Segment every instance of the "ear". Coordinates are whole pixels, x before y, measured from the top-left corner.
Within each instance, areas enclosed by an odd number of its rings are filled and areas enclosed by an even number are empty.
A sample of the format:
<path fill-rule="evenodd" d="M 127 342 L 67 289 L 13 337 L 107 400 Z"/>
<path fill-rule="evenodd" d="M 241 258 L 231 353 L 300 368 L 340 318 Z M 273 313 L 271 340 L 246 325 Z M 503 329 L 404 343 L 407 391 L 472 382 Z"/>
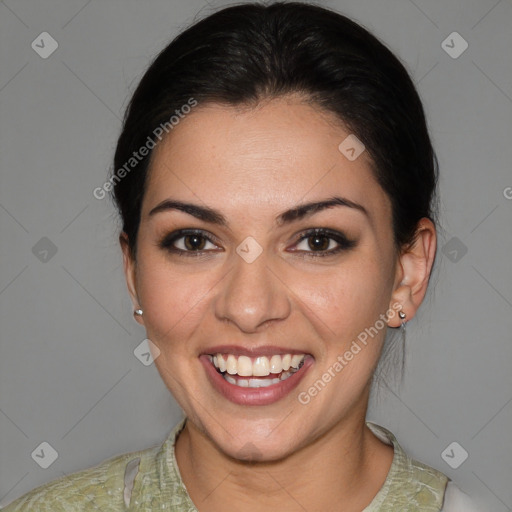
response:
<path fill-rule="evenodd" d="M 426 294 L 431 271 L 435 257 L 437 244 L 436 227 L 429 218 L 422 218 L 418 223 L 414 242 L 402 251 L 397 264 L 395 286 L 390 305 L 392 311 L 403 311 L 406 315 L 405 321 L 411 320 L 415 315 Z M 388 322 L 389 327 L 399 327 L 402 321 L 396 313 Z"/>
<path fill-rule="evenodd" d="M 136 263 L 130 249 L 128 238 L 125 232 L 122 232 L 119 239 L 123 254 L 124 275 L 134 310 L 141 308 L 136 289 Z M 144 325 L 143 317 L 140 315 L 133 315 L 139 324 Z"/>

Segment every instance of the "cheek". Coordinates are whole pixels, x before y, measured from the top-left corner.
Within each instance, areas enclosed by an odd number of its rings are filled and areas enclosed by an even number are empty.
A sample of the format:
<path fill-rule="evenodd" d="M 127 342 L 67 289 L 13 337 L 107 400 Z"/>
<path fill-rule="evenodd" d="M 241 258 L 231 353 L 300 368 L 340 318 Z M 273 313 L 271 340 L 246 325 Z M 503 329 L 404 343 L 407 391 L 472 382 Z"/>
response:
<path fill-rule="evenodd" d="M 141 303 L 144 304 L 144 319 L 149 338 L 153 340 L 161 347 L 172 344 L 174 340 L 184 340 L 188 339 L 205 314 L 204 309 L 208 303 L 208 294 L 212 292 L 215 283 L 204 273 L 193 274 L 180 272 L 180 266 L 163 262 L 161 257 L 148 255 L 141 262 L 138 275 L 138 286 Z M 178 350 L 188 347 L 187 343 L 179 343 Z"/>
<path fill-rule="evenodd" d="M 350 260 L 329 272 L 306 278 L 298 273 L 293 280 L 292 290 L 304 305 L 304 309 L 310 318 L 317 318 L 316 322 L 329 339 L 337 339 L 341 343 L 345 343 L 359 334 L 362 330 L 374 324 L 379 315 L 387 310 L 391 291 L 389 269 L 374 257 L 361 253 L 355 258 Z"/>

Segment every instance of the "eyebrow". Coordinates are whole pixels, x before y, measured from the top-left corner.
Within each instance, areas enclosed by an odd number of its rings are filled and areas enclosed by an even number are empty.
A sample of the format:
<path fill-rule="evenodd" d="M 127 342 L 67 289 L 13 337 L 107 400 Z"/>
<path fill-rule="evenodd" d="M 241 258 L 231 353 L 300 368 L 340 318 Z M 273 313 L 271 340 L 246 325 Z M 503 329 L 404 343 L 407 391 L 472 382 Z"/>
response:
<path fill-rule="evenodd" d="M 343 197 L 335 196 L 325 200 L 313 202 L 305 203 L 285 211 L 280 214 L 276 217 L 275 222 L 278 226 L 291 223 L 313 215 L 318 212 L 333 207 L 342 206 L 357 210 L 370 217 L 368 212 L 364 206 Z M 149 217 L 158 213 L 173 210 L 178 210 L 191 215 L 205 222 L 216 224 L 221 226 L 228 227 L 228 223 L 224 215 L 212 208 L 170 199 L 166 199 L 153 208 L 149 213 Z"/>

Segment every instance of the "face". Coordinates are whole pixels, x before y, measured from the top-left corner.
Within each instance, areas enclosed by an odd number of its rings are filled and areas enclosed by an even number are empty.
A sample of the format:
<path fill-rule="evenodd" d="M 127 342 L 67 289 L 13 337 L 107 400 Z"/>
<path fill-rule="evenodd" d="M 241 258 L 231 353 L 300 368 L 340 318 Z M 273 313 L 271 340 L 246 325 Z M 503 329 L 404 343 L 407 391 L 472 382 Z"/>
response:
<path fill-rule="evenodd" d="M 249 445 L 255 458 L 274 460 L 300 449 L 340 423 L 364 418 L 370 378 L 378 360 L 385 333 L 384 315 L 393 307 L 392 294 L 396 284 L 397 257 L 393 243 L 390 200 L 374 179 L 367 151 L 351 162 L 337 147 L 349 134 L 333 117 L 293 97 L 269 101 L 251 110 L 211 104 L 196 107 L 154 151 L 142 207 L 136 261 L 132 261 L 125 250 L 127 279 L 134 303 L 142 308 L 147 336 L 161 352 L 155 360 L 158 372 L 194 426 L 225 453 L 240 459 Z M 301 209 L 306 204 L 329 201 L 340 197 L 331 206 Z M 195 209 L 176 209 L 169 201 L 195 205 Z"/>

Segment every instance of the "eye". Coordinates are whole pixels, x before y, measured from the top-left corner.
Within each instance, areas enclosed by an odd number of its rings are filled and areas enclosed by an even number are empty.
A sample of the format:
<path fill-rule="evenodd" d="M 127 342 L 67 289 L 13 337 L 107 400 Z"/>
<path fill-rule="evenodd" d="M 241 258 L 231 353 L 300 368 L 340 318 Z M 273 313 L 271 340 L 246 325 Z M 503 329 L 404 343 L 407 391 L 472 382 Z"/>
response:
<path fill-rule="evenodd" d="M 343 233 L 322 228 L 316 228 L 303 233 L 296 245 L 300 249 L 295 249 L 291 252 L 298 252 L 305 253 L 301 256 L 308 257 L 323 257 L 336 254 L 343 250 L 348 250 L 356 246 L 356 242 L 347 238 Z"/>
<path fill-rule="evenodd" d="M 343 233 L 323 228 L 315 228 L 303 233 L 295 245 L 296 248 L 290 251 L 300 253 L 301 257 L 322 257 L 335 255 L 343 250 L 349 250 L 355 246 L 356 242 L 347 238 Z M 159 247 L 179 256 L 198 257 L 219 248 L 215 241 L 215 237 L 201 230 L 195 229 L 185 229 L 170 233 L 163 238 L 158 244 Z"/>
<path fill-rule="evenodd" d="M 206 233 L 201 230 L 186 229 L 173 232 L 165 236 L 158 245 L 163 249 L 165 249 L 170 252 L 182 256 L 199 256 L 203 254 L 203 251 L 208 251 L 216 247 L 212 240 L 213 237 L 206 235 Z M 207 247 L 209 243 L 212 247 Z"/>

